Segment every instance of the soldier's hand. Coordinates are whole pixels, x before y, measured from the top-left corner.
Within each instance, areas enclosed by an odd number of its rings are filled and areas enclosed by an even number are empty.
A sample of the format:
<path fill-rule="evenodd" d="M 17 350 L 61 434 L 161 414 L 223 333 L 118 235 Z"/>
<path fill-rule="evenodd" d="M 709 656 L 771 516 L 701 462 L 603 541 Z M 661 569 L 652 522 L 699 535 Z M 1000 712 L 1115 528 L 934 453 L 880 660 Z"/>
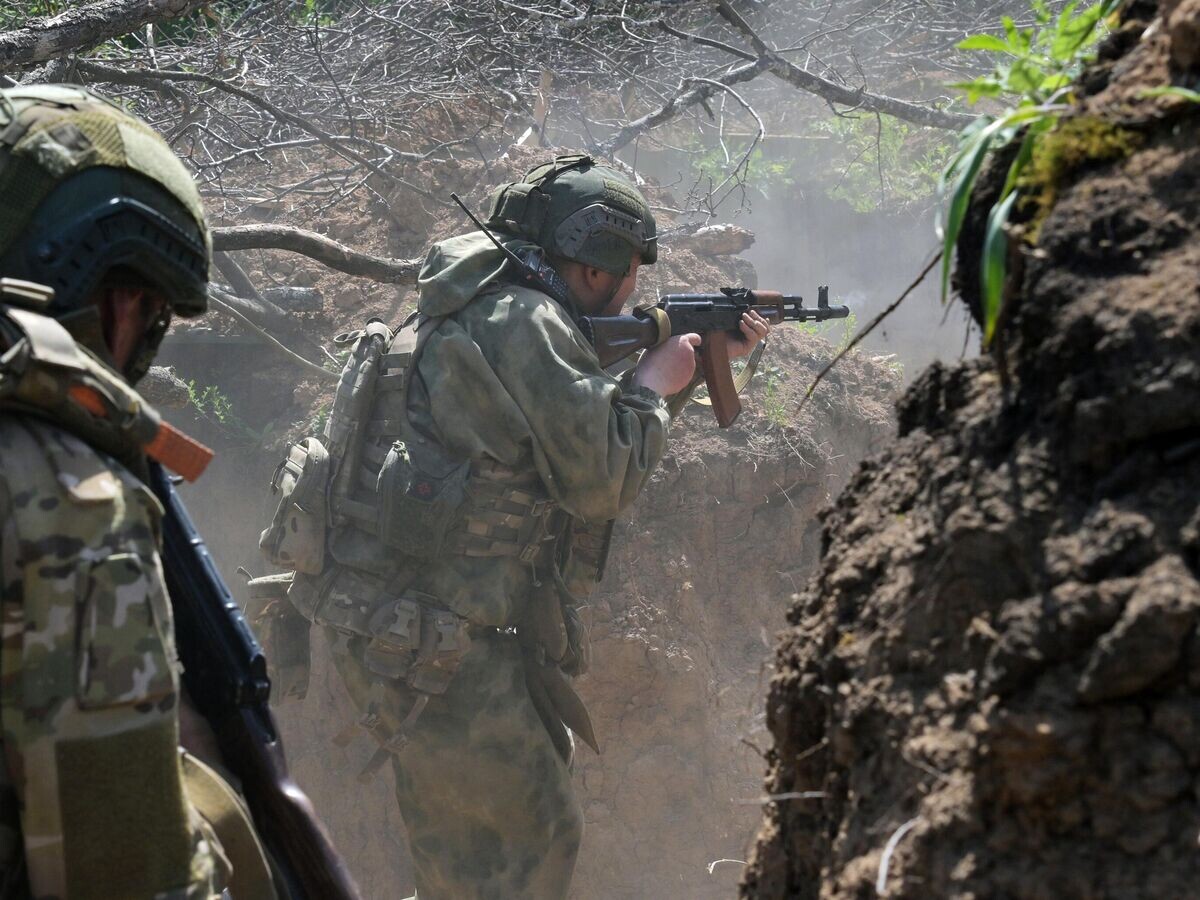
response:
<path fill-rule="evenodd" d="M 634 374 L 633 384 L 651 389 L 663 397 L 670 396 L 687 387 L 694 374 L 696 362 L 695 349 L 699 347 L 701 339 L 698 334 L 691 333 L 669 337 L 667 341 L 647 351 L 642 357 Z"/>
<path fill-rule="evenodd" d="M 731 337 L 728 341 L 728 354 L 731 359 L 748 356 L 759 342 L 765 339 L 769 333 L 771 328 L 770 323 L 755 310 L 751 310 L 743 314 L 740 326 L 742 335 L 739 339 Z"/>

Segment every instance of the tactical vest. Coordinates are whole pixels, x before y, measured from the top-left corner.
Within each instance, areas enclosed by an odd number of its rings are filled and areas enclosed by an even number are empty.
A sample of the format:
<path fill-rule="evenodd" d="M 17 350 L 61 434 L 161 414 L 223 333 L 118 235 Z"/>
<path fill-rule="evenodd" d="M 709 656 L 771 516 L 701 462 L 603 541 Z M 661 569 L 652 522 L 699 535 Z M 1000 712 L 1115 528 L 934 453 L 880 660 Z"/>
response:
<path fill-rule="evenodd" d="M 455 555 L 515 558 L 562 581 L 556 550 L 571 521 L 546 494 L 536 472 L 518 473 L 490 460 L 454 458 L 432 435 L 422 433 L 410 420 L 409 406 L 422 349 L 442 319 L 411 317 L 394 336 L 380 320 L 371 320 L 362 331 L 338 336 L 337 344 L 352 345 L 323 434 L 294 444 L 276 471 L 271 487 L 282 496 L 275 516 L 259 543 L 270 561 L 296 570 L 286 595 L 302 616 L 337 633 L 334 652 L 353 653 L 377 679 L 372 688 L 378 697 L 359 722 L 381 746 L 360 776 L 364 779 L 407 743 L 408 733 L 431 696 L 445 693 L 474 636 L 482 629 L 451 611 L 437 598 L 411 589 L 415 562 Z M 571 630 L 556 599 L 550 612 L 536 617 L 524 639 L 553 645 L 541 659 L 566 660 L 571 636 L 580 637 L 582 629 Z M 403 722 L 385 722 L 380 712 L 387 682 L 402 681 L 416 692 L 416 700 Z M 595 744 L 582 704 L 570 721 Z M 570 658 L 573 669 L 581 671 L 586 654 L 581 649 Z M 351 730 L 345 730 L 337 741 L 349 741 Z M 284 586 L 276 575 L 271 587 Z"/>
<path fill-rule="evenodd" d="M 337 336 L 336 343 L 352 345 L 323 434 L 294 444 L 276 470 L 271 489 L 282 496 L 275 518 L 259 542 L 269 560 L 305 575 L 329 578 L 331 568 L 354 568 L 385 593 L 404 588 L 393 579 L 417 560 L 432 560 L 455 554 L 477 557 L 513 557 L 535 567 L 550 564 L 555 542 L 565 529 L 568 518 L 547 495 L 535 472 L 519 473 L 490 460 L 454 458 L 434 437 L 415 428 L 408 414 L 412 377 L 426 341 L 441 320 L 411 318 L 394 336 L 380 320 L 371 320 L 362 331 Z M 318 608 L 298 604 L 310 619 L 338 627 L 352 623 L 330 623 Z"/>

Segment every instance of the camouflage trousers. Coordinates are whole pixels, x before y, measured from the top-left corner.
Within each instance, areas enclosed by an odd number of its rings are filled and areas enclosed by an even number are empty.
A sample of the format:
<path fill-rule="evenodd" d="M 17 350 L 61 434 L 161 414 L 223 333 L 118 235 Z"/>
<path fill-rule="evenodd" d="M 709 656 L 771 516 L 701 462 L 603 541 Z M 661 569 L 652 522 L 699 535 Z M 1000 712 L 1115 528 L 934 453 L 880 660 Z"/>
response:
<path fill-rule="evenodd" d="M 583 829 L 582 814 L 572 788 L 568 764 L 557 751 L 534 706 L 526 684 L 521 650 L 514 635 L 490 634 L 475 639 L 445 695 L 433 697 L 411 730 L 411 741 L 393 760 L 397 800 L 407 829 L 419 900 L 556 900 L 567 896 Z M 334 656 L 340 672 L 358 706 L 367 708 L 371 677 L 353 655 Z M 409 712 L 415 695 L 401 684 L 387 691 L 385 718 L 397 723 Z"/>

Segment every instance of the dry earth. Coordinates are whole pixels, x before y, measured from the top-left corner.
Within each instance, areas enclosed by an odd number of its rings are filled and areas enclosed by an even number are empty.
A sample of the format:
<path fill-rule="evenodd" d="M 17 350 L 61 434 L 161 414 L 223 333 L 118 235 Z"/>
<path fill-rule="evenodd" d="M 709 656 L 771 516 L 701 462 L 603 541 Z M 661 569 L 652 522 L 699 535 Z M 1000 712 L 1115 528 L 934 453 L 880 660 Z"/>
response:
<path fill-rule="evenodd" d="M 1024 248 L 1012 275 L 1007 344 L 992 355 L 956 366 L 934 366 L 919 378 L 899 404 L 900 437 L 893 446 L 864 464 L 826 518 L 819 570 L 792 608 L 768 695 L 768 723 L 774 739 L 766 790 L 779 799 L 769 805 L 741 891 L 746 898 L 1031 898 L 1089 900 L 1196 897 L 1200 866 L 1200 401 L 1200 105 L 1176 97 L 1148 98 L 1143 89 L 1173 83 L 1196 87 L 1200 2 L 1126 3 L 1124 20 L 1082 82 L 1085 96 L 1069 117 L 1076 133 L 1119 137 L 1120 152 L 1097 152 L 1098 144 L 1065 145 L 1036 245 Z M 1004 172 L 998 165 L 985 178 L 959 257 L 965 300 L 977 310 L 974 270 L 984 206 L 997 195 Z"/>

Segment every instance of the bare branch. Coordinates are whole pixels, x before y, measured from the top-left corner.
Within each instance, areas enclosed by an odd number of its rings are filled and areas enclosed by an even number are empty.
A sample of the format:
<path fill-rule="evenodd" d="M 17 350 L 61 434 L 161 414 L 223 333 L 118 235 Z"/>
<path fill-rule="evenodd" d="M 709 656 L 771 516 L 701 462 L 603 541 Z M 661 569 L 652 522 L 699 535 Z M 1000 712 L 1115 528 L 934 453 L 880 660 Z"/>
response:
<path fill-rule="evenodd" d="M 776 76 L 801 90 L 814 94 L 830 102 L 885 114 L 920 125 L 959 131 L 975 118 L 963 114 L 949 113 L 939 109 L 868 92 L 864 89 L 852 89 L 816 75 L 790 62 L 768 46 L 739 12 L 733 8 L 727 0 L 718 0 L 718 10 L 723 18 L 745 35 L 760 55 L 760 59 L 768 61 L 770 70 Z"/>
<path fill-rule="evenodd" d="M 209 299 L 215 309 L 233 317 L 262 338 L 270 345 L 282 352 L 284 356 L 295 362 L 310 373 L 318 376 L 327 381 L 336 381 L 340 376 L 308 360 L 290 348 L 247 315 L 243 307 L 245 301 L 210 285 L 209 290 Z"/>
<path fill-rule="evenodd" d="M 831 370 L 864 339 L 869 335 L 889 316 L 900 306 L 923 281 L 942 258 L 942 253 L 940 249 L 928 262 L 921 272 L 899 297 L 874 318 L 851 339 L 817 375 L 809 385 L 801 401 L 796 408 L 797 416 L 812 399 L 814 391 Z"/>
<path fill-rule="evenodd" d="M 682 90 L 657 110 L 623 126 L 610 138 L 600 143 L 597 149 L 607 155 L 611 155 L 645 133 L 676 118 L 695 105 L 711 99 L 720 89 L 752 80 L 770 67 L 770 61 L 763 57 L 753 62 L 740 66 L 715 79 L 694 79 L 681 85 Z"/>
<path fill-rule="evenodd" d="M 147 86 L 162 86 L 169 91 L 171 82 L 197 82 L 226 92 L 267 112 L 280 121 L 307 132 L 345 158 L 358 163 L 383 178 L 401 185 L 443 206 L 448 204 L 427 191 L 388 172 L 366 157 L 351 148 L 342 140 L 328 133 L 306 118 L 296 115 L 257 95 L 225 80 L 201 73 L 178 71 L 156 70 L 125 71 L 81 59 L 76 66 L 82 74 L 113 83 Z"/>
<path fill-rule="evenodd" d="M 152 23 L 171 19 L 188 14 L 204 6 L 207 0 L 102 0 L 87 6 L 71 10 L 29 26 L 0 34 L 0 71 L 17 66 L 43 62 L 75 51 L 89 49 L 112 38 L 122 36 Z"/>
<path fill-rule="evenodd" d="M 212 230 L 214 250 L 226 251 L 256 249 L 276 249 L 302 254 L 344 273 L 385 283 L 398 284 L 414 284 L 423 260 L 386 258 L 360 252 L 315 232 L 289 226 L 272 224 L 217 227 Z"/>

